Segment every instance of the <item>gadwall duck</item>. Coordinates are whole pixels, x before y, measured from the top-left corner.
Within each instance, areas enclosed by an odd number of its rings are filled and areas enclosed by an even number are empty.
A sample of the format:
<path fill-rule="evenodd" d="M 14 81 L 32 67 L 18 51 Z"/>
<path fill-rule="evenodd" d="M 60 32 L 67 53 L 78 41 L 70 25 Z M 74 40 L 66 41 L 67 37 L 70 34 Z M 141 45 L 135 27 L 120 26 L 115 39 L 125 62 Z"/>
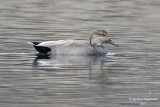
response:
<path fill-rule="evenodd" d="M 107 49 L 106 48 L 103 44 L 107 43 L 111 44 L 115 46 L 119 46 L 118 45 L 114 43 L 111 39 L 108 38 L 108 34 L 107 31 L 103 30 L 96 30 L 91 34 L 89 38 L 89 42 L 85 40 L 70 40 L 72 39 L 64 40 L 49 41 L 39 42 L 30 42 L 39 53 L 48 54 L 50 53 L 55 54 L 78 55 L 103 55 L 108 53 Z"/>

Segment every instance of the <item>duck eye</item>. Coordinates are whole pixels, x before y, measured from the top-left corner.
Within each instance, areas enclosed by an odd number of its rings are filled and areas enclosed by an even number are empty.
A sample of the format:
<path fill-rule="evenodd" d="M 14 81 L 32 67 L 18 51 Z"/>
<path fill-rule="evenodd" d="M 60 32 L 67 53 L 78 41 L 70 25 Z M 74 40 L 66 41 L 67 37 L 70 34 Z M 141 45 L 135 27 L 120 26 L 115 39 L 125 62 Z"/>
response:
<path fill-rule="evenodd" d="M 102 34 L 102 36 L 105 36 L 105 34 Z"/>

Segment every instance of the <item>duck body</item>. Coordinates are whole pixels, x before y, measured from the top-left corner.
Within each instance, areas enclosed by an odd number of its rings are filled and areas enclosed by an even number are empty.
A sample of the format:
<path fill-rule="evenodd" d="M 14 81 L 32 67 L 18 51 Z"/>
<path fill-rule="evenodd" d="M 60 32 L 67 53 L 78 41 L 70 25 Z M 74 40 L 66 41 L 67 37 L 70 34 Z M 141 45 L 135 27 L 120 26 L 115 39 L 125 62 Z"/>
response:
<path fill-rule="evenodd" d="M 99 55 L 106 54 L 108 53 L 107 49 L 103 46 L 96 47 L 96 48 L 86 41 L 84 40 L 58 40 L 56 41 L 47 41 L 39 43 L 37 42 L 31 42 L 35 48 L 39 53 L 50 54 L 48 53 L 63 55 Z"/>
<path fill-rule="evenodd" d="M 113 41 L 111 41 L 108 37 L 108 33 L 104 30 L 98 30 L 94 32 L 93 32 L 89 38 L 89 41 L 81 40 L 70 40 L 72 39 L 64 40 L 51 41 L 39 42 L 30 42 L 39 53 L 47 54 L 51 53 L 53 54 L 70 55 L 103 55 L 108 53 L 107 48 L 102 44 L 107 43 L 117 46 Z"/>

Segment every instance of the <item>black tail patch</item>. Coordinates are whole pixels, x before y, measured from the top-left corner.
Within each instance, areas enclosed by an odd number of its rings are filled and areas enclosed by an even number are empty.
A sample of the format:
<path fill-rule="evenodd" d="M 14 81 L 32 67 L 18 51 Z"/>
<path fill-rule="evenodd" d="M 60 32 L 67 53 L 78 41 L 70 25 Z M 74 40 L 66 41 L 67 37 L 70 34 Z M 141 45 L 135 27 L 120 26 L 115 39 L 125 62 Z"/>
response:
<path fill-rule="evenodd" d="M 34 47 L 39 53 L 43 53 L 46 54 L 52 50 L 48 47 L 38 46 L 34 45 Z"/>
<path fill-rule="evenodd" d="M 42 42 L 29 42 L 32 43 L 35 49 L 40 53 L 46 54 L 51 51 L 51 48 L 42 46 L 36 46 Z"/>

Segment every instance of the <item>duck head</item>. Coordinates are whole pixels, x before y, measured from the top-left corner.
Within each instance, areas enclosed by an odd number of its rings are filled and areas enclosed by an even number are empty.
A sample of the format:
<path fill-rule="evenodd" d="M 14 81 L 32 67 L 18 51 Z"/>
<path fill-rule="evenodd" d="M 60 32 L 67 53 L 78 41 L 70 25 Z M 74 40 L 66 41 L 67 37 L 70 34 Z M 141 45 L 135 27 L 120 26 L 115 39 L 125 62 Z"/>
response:
<path fill-rule="evenodd" d="M 91 45 L 94 46 L 100 46 L 105 43 L 107 43 L 111 44 L 115 46 L 119 46 L 118 45 L 114 43 L 111 39 L 108 38 L 108 32 L 104 30 L 97 30 L 93 32 L 89 38 L 90 42 Z"/>

